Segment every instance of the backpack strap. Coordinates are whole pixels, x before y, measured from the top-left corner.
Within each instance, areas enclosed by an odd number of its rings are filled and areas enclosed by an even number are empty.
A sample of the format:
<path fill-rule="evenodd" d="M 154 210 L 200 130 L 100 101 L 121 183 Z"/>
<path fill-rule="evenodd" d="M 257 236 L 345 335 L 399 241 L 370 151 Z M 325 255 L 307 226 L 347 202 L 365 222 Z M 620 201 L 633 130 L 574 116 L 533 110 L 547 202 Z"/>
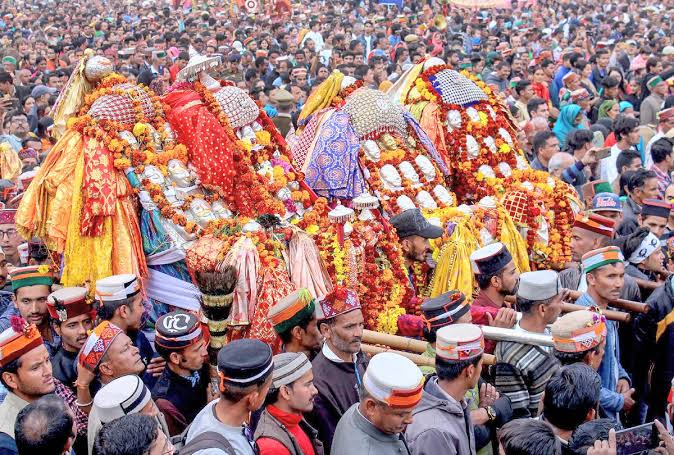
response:
<path fill-rule="evenodd" d="M 228 455 L 236 455 L 234 448 L 226 438 L 226 437 L 219 433 L 212 431 L 207 431 L 196 436 L 179 451 L 179 455 L 192 455 L 201 450 L 212 448 L 222 449 Z"/>

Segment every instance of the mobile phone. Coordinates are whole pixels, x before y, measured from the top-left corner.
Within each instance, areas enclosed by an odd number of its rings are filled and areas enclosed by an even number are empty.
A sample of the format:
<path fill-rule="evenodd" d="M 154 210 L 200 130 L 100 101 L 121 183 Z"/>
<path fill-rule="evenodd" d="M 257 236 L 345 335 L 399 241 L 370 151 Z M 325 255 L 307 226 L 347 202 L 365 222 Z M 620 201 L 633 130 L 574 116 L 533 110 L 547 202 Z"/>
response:
<path fill-rule="evenodd" d="M 597 160 L 605 159 L 611 155 L 611 147 L 604 147 L 597 150 L 596 151 L 596 156 Z"/>
<path fill-rule="evenodd" d="M 658 432 L 654 422 L 621 430 L 616 432 L 616 441 L 617 455 L 631 455 L 645 453 L 650 450 L 658 447 L 659 443 Z"/>

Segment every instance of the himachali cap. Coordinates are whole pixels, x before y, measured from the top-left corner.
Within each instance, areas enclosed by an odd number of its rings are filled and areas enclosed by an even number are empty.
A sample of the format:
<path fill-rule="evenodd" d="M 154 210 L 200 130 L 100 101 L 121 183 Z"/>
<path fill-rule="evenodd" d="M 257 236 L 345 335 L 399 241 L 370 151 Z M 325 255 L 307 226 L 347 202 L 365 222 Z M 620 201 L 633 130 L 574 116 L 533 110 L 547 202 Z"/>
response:
<path fill-rule="evenodd" d="M 606 323 L 606 319 L 597 309 L 596 311 L 584 310 L 574 311 L 566 314 L 557 319 L 551 328 L 551 331 L 554 347 L 557 351 L 571 353 L 578 353 L 587 351 L 599 345 L 605 337 L 607 332 Z"/>
<path fill-rule="evenodd" d="M 258 383 L 269 376 L 272 372 L 273 366 L 273 357 L 271 348 L 262 341 L 254 339 L 238 339 L 230 342 L 221 348 L 217 357 L 217 367 L 220 378 L 220 389 L 223 390 L 226 383 L 241 387 L 246 387 Z"/>
<path fill-rule="evenodd" d="M 412 361 L 399 354 L 388 352 L 383 352 L 372 357 L 368 365 L 363 378 L 363 386 L 373 398 L 393 408 L 414 408 L 420 401 L 422 396 L 424 379 L 422 372 Z"/>
<path fill-rule="evenodd" d="M 96 288 L 95 295 L 97 300 L 102 303 L 105 302 L 112 302 L 126 299 L 134 296 L 140 292 L 140 283 L 136 276 L 132 274 L 124 274 L 120 275 L 115 275 L 101 279 L 96 282 Z"/>
<path fill-rule="evenodd" d="M 291 329 L 303 321 L 311 318 L 315 312 L 316 304 L 310 293 L 307 289 L 302 288 L 279 300 L 270 309 L 268 315 L 268 319 L 272 324 L 276 332 L 280 334 L 285 332 Z"/>
<path fill-rule="evenodd" d="M 194 314 L 183 311 L 173 311 L 162 316 L 158 319 L 155 325 L 156 334 L 155 343 L 163 348 L 171 350 L 180 350 L 188 347 L 202 339 L 203 335 L 200 321 Z"/>
<path fill-rule="evenodd" d="M 614 236 L 614 231 L 615 221 L 609 218 L 590 212 L 581 212 L 576 215 L 573 226 L 582 229 L 598 234 L 611 238 Z"/>
<path fill-rule="evenodd" d="M 69 319 L 85 314 L 95 313 L 90 301 L 87 297 L 87 289 L 83 287 L 67 287 L 55 291 L 50 294 L 47 300 L 47 306 L 50 316 L 54 319 L 60 322 L 64 322 Z"/>
<path fill-rule="evenodd" d="M 422 321 L 428 330 L 435 329 L 451 324 L 456 321 L 469 311 L 470 307 L 465 298 L 465 295 L 459 291 L 450 291 L 428 300 L 421 305 L 422 317 Z"/>
<path fill-rule="evenodd" d="M 610 211 L 623 212 L 622 203 L 620 200 L 619 196 L 611 192 L 603 192 L 595 195 L 592 200 L 592 206 L 591 211 Z"/>
<path fill-rule="evenodd" d="M 662 200 L 658 199 L 645 199 L 643 202 L 641 215 L 642 217 L 653 216 L 668 219 L 671 209 L 671 204 Z"/>
<path fill-rule="evenodd" d="M 338 285 L 329 293 L 319 301 L 316 310 L 316 315 L 318 320 L 330 319 L 342 314 L 362 308 L 357 294 L 353 291 Z"/>
<path fill-rule="evenodd" d="M 297 353 L 286 352 L 277 355 L 273 357 L 272 389 L 277 389 L 284 385 L 290 384 L 302 377 L 307 372 L 311 370 L 312 366 L 310 361 L 304 353 Z"/>
<path fill-rule="evenodd" d="M 588 91 L 584 88 L 580 88 L 571 92 L 571 99 L 575 101 L 585 100 L 590 98 L 590 95 Z"/>
<path fill-rule="evenodd" d="M 12 270 L 9 275 L 11 279 L 13 291 L 15 292 L 22 287 L 42 285 L 48 286 L 52 286 L 54 281 L 50 267 L 46 265 L 41 265 L 39 266 L 35 266 L 19 267 Z"/>
<path fill-rule="evenodd" d="M 105 354 L 118 335 L 124 332 L 121 329 L 108 321 L 104 321 L 97 325 L 90 334 L 80 352 L 79 357 L 79 362 L 91 372 L 95 372 L 100 363 L 102 358 Z"/>
<path fill-rule="evenodd" d="M 516 297 L 532 301 L 543 301 L 554 297 L 559 294 L 562 288 L 560 284 L 557 272 L 550 270 L 541 270 L 537 271 L 521 273 Z"/>
<path fill-rule="evenodd" d="M 107 423 L 128 414 L 139 413 L 147 404 L 151 399 L 151 393 L 140 378 L 136 375 L 127 375 L 115 379 L 101 388 L 94 397 L 93 406 L 97 411 L 97 415 L 102 423 Z"/>
<path fill-rule="evenodd" d="M 22 318 L 18 316 L 12 316 L 10 320 L 10 327 L 0 333 L 0 367 L 3 367 L 39 346 L 44 342 L 39 331 L 35 325 L 29 324 Z"/>
<path fill-rule="evenodd" d="M 665 82 L 661 76 L 657 75 L 648 80 L 647 85 L 651 90 L 661 83 Z"/>
<path fill-rule="evenodd" d="M 507 248 L 500 242 L 496 242 L 479 249 L 475 251 L 470 255 L 470 259 L 473 273 L 485 275 L 494 275 L 501 271 L 508 264 L 512 261 L 512 257 Z"/>
<path fill-rule="evenodd" d="M 453 324 L 441 328 L 437 331 L 436 352 L 436 357 L 446 361 L 452 361 L 456 362 L 472 359 L 484 353 L 484 339 L 482 331 L 479 326 L 472 324 Z"/>
<path fill-rule="evenodd" d="M 584 272 L 587 273 L 604 266 L 615 263 L 623 262 L 624 258 L 619 247 L 612 246 L 602 248 L 593 250 L 583 255 L 581 259 L 582 267 Z"/>
<path fill-rule="evenodd" d="M 576 73 L 572 71 L 569 71 L 562 79 L 564 83 L 570 83 L 580 79 L 580 76 Z"/>
<path fill-rule="evenodd" d="M 435 239 L 441 237 L 443 232 L 442 228 L 431 224 L 423 215 L 418 208 L 411 208 L 400 213 L 390 219 L 390 223 L 394 226 L 400 239 L 403 239 L 415 235 L 428 239 Z"/>
<path fill-rule="evenodd" d="M 672 107 L 662 110 L 657 113 L 657 117 L 659 121 L 664 121 L 674 117 L 674 107 Z"/>
<path fill-rule="evenodd" d="M 15 209 L 4 209 L 0 210 L 0 224 L 14 224 L 15 222 L 15 217 L 17 210 Z"/>
<path fill-rule="evenodd" d="M 612 192 L 612 188 L 609 182 L 602 180 L 598 180 L 593 182 L 592 183 L 592 187 L 595 195 L 596 194 L 604 192 L 608 192 L 610 193 Z"/>

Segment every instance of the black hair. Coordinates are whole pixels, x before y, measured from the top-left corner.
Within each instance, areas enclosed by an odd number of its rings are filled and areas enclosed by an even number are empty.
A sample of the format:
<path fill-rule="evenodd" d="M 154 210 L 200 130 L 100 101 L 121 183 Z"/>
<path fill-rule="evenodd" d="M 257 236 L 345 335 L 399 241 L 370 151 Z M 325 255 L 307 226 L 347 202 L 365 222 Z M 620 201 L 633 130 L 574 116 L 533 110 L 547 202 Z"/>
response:
<path fill-rule="evenodd" d="M 29 404 L 18 413 L 15 424 L 15 439 L 19 453 L 32 453 L 44 455 L 58 455 L 62 454 L 68 439 L 76 436 L 73 432 L 73 417 L 66 407 L 64 401 L 58 395 L 48 394 Z"/>
<path fill-rule="evenodd" d="M 531 300 L 527 299 L 517 296 L 516 301 L 517 308 L 520 312 L 525 313 L 530 313 L 536 306 L 541 304 L 546 305 L 552 302 L 555 297 L 543 300 Z"/>
<path fill-rule="evenodd" d="M 660 163 L 666 160 L 667 157 L 672 155 L 674 145 L 671 139 L 665 138 L 661 138 L 656 141 L 651 147 L 651 153 L 654 163 Z"/>
<path fill-rule="evenodd" d="M 528 101 L 527 104 L 527 110 L 530 116 L 538 110 L 539 106 L 547 104 L 547 102 L 543 99 L 538 97 L 534 97 Z"/>
<path fill-rule="evenodd" d="M 362 80 L 367 74 L 370 69 L 369 65 L 365 64 L 356 67 L 354 74 L 354 77 L 359 80 Z"/>
<path fill-rule="evenodd" d="M 638 250 L 642 242 L 648 235 L 650 231 L 647 227 L 639 227 L 633 233 L 610 240 L 611 245 L 616 246 L 620 248 L 624 257 L 629 258 L 634 252 Z"/>
<path fill-rule="evenodd" d="M 641 159 L 641 156 L 636 151 L 632 150 L 622 150 L 618 155 L 616 162 L 616 167 L 619 173 L 621 172 L 623 167 L 627 166 L 629 167 L 632 162 L 636 159 Z"/>
<path fill-rule="evenodd" d="M 602 343 L 588 350 L 581 352 L 564 352 L 554 349 L 554 355 L 559 361 L 561 365 L 568 365 L 576 363 L 585 363 L 585 357 L 589 354 L 596 353 L 599 349 Z"/>
<path fill-rule="evenodd" d="M 0 368 L 0 381 L 6 389 L 11 391 L 11 389 L 5 381 L 3 375 L 6 371 L 8 373 L 17 374 L 18 370 L 22 366 L 21 357 L 13 360 Z"/>
<path fill-rule="evenodd" d="M 569 447 L 575 454 L 586 454 L 588 449 L 594 446 L 595 441 L 600 440 L 608 440 L 609 429 L 614 429 L 619 430 L 620 426 L 617 422 L 609 418 L 603 418 L 586 422 L 580 425 L 573 433 L 569 442 Z"/>
<path fill-rule="evenodd" d="M 551 455 L 561 455 L 561 445 L 550 425 L 541 420 L 527 419 L 517 419 L 511 421 L 504 425 L 498 433 L 498 438 L 500 443 L 503 448 L 505 455 L 538 455 L 542 454 Z"/>
<path fill-rule="evenodd" d="M 639 169 L 630 177 L 627 183 L 627 189 L 631 192 L 638 188 L 640 189 L 643 188 L 647 180 L 657 178 L 657 176 L 654 171 L 651 170 Z"/>
<path fill-rule="evenodd" d="M 632 131 L 639 126 L 639 121 L 632 117 L 624 115 L 618 115 L 615 120 L 613 124 L 613 130 L 616 138 L 619 142 L 623 137 L 627 135 Z"/>
<path fill-rule="evenodd" d="M 241 386 L 235 385 L 230 382 L 225 384 L 224 390 L 220 389 L 221 397 L 224 399 L 232 403 L 238 403 L 247 395 L 263 386 L 272 375 L 273 369 L 270 369 L 267 373 L 253 382 L 245 386 Z"/>
<path fill-rule="evenodd" d="M 545 388 L 543 414 L 546 420 L 556 427 L 563 430 L 572 431 L 586 420 L 588 413 L 597 407 L 601 388 L 601 379 L 597 372 L 587 365 L 580 363 L 563 366 L 551 377 Z"/>
<path fill-rule="evenodd" d="M 550 138 L 555 136 L 553 132 L 549 131 L 538 131 L 534 136 L 532 142 L 532 148 L 534 153 L 538 155 L 538 152 L 546 143 Z"/>
<path fill-rule="evenodd" d="M 141 414 L 135 413 L 123 416 L 105 424 L 95 438 L 93 451 L 94 455 L 114 455 L 143 454 L 148 452 L 158 436 L 159 428 L 158 421 L 151 417 Z"/>
<path fill-rule="evenodd" d="M 608 75 L 602 79 L 600 83 L 605 88 L 611 88 L 618 87 L 620 83 L 620 81 L 614 77 L 612 76 L 608 76 Z"/>
<path fill-rule="evenodd" d="M 482 358 L 481 354 L 471 359 L 458 361 L 448 361 L 436 356 L 435 363 L 436 371 L 438 379 L 451 381 L 457 378 L 464 370 L 470 366 L 477 366 Z"/>
<path fill-rule="evenodd" d="M 292 339 L 292 329 L 296 326 L 306 331 L 308 326 L 314 318 L 314 314 L 309 314 L 297 322 L 294 326 L 287 330 L 282 333 L 277 334 L 284 344 L 289 343 Z"/>
<path fill-rule="evenodd" d="M 95 305 L 96 307 L 97 314 L 101 320 L 109 320 L 113 317 L 116 310 L 122 306 L 126 305 L 131 311 L 133 307 L 133 301 L 135 296 L 120 300 L 110 301 L 96 301 Z"/>
<path fill-rule="evenodd" d="M 527 89 L 527 87 L 531 86 L 531 82 L 530 81 L 526 79 L 521 79 L 523 80 L 518 81 L 515 86 L 515 91 L 517 95 L 521 95 L 523 91 Z"/>
<path fill-rule="evenodd" d="M 593 140 L 593 135 L 592 131 L 584 129 L 576 129 L 571 132 L 568 136 L 567 141 L 567 147 L 572 151 L 578 150 L 580 149 Z"/>

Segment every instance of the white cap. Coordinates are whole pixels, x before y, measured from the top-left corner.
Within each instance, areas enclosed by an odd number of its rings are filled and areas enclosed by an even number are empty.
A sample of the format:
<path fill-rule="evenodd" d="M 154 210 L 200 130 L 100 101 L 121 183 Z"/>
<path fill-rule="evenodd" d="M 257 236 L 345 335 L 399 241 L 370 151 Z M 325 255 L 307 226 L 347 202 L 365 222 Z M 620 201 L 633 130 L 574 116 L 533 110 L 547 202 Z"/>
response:
<path fill-rule="evenodd" d="M 413 408 L 420 402 L 423 389 L 424 378 L 421 370 L 410 360 L 399 354 L 388 352 L 378 354 L 371 358 L 363 378 L 363 386 L 371 396 L 377 400 L 396 408 Z"/>
<path fill-rule="evenodd" d="M 101 279 L 96 282 L 96 299 L 104 302 L 122 300 L 133 296 L 140 291 L 140 285 L 136 276 L 132 274 L 124 274 L 120 275 L 115 275 Z"/>
<path fill-rule="evenodd" d="M 517 297 L 533 301 L 541 301 L 549 299 L 559 294 L 561 288 L 558 277 L 558 273 L 552 270 L 538 270 L 540 271 L 526 272 L 521 274 L 517 293 Z"/>
<path fill-rule="evenodd" d="M 101 388 L 94 398 L 93 407 L 96 411 L 102 423 L 106 423 L 122 416 L 140 412 L 147 404 L 151 399 L 151 394 L 140 378 L 135 375 L 127 375 L 116 379 Z"/>
<path fill-rule="evenodd" d="M 484 337 L 481 329 L 478 325 L 461 323 L 459 324 L 452 324 L 438 329 L 436 336 L 436 356 L 447 361 L 459 361 L 468 360 L 476 357 L 484 353 Z"/>

